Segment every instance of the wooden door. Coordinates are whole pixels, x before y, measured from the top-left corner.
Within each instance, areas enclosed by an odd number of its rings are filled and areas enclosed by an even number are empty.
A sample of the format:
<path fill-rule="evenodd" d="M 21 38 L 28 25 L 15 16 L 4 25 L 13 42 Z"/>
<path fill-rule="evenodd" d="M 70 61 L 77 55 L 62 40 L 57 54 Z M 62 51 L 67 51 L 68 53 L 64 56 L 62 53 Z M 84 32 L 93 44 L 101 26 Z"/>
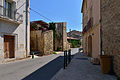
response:
<path fill-rule="evenodd" d="M 4 39 L 4 58 L 14 58 L 15 47 L 14 40 L 14 36 L 6 36 L 5 34 Z"/>
<path fill-rule="evenodd" d="M 92 57 L 92 36 L 89 36 L 88 39 L 88 56 Z"/>

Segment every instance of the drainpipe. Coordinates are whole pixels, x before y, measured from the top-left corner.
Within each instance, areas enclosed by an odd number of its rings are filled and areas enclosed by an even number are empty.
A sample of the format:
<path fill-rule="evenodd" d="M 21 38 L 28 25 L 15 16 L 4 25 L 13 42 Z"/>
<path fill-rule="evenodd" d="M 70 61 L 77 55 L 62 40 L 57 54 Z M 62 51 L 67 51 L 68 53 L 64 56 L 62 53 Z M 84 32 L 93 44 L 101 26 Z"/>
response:
<path fill-rule="evenodd" d="M 99 55 L 102 55 L 102 14 L 101 9 L 102 5 L 101 4 L 102 4 L 102 0 L 100 0 L 100 44 L 101 50 L 100 49 L 101 53 L 100 51 L 101 54 Z"/>
<path fill-rule="evenodd" d="M 27 33 L 28 33 L 27 29 L 28 29 L 27 25 L 28 27 L 28 0 L 26 0 L 26 37 L 25 35 L 26 39 L 26 58 L 28 55 L 27 56 L 28 50 L 27 51 L 28 46 L 27 48 L 28 42 L 27 44 L 28 41 L 28 37 L 27 39 L 28 35 Z"/>

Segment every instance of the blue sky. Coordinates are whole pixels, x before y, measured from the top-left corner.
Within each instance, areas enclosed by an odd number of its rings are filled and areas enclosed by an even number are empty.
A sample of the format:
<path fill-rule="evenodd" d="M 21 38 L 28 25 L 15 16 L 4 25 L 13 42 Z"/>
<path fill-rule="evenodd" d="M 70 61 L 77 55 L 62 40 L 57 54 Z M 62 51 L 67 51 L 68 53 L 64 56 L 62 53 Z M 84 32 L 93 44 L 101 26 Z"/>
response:
<path fill-rule="evenodd" d="M 82 31 L 82 17 L 81 10 L 82 4 L 82 0 L 31 0 L 30 3 L 30 7 L 38 12 L 52 20 L 54 22 L 67 22 L 67 31 L 68 33 L 69 29 L 75 30 Z M 46 22 L 52 22 L 40 16 L 32 11 L 31 10 L 30 16 L 30 20 L 33 21 L 38 20 L 42 20 Z"/>

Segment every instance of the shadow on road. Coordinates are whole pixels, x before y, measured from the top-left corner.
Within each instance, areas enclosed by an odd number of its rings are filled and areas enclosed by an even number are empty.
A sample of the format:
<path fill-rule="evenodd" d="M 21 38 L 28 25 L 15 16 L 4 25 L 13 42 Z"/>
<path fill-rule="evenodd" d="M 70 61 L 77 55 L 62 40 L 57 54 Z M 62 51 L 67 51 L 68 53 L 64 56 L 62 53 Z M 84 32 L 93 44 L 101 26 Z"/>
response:
<path fill-rule="evenodd" d="M 64 57 L 63 56 L 59 56 L 61 57 L 58 57 L 44 66 L 32 73 L 23 79 L 21 80 L 49 80 L 60 70 L 63 66 L 63 61 Z"/>
<path fill-rule="evenodd" d="M 64 62 L 64 57 L 62 56 L 60 56 L 50 62 L 44 66 L 40 68 L 26 77 L 21 80 L 50 80 L 62 67 L 63 69 L 64 64 L 63 66 Z M 73 57 L 73 56 L 72 55 L 72 57 Z"/>

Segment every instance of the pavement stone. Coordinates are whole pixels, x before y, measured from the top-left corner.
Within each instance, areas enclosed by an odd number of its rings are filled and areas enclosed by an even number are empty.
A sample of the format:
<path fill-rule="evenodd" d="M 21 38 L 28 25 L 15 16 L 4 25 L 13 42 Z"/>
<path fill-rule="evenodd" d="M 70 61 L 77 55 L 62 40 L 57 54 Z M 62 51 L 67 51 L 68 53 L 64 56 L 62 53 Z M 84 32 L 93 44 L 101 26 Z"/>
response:
<path fill-rule="evenodd" d="M 89 58 L 87 57 L 82 53 L 77 53 L 74 57 L 69 65 L 66 69 L 62 69 L 50 80 L 117 80 L 117 79 L 114 75 L 110 75 L 104 74 L 101 72 L 101 68 L 100 65 L 94 65 L 91 63 L 90 62 Z"/>

